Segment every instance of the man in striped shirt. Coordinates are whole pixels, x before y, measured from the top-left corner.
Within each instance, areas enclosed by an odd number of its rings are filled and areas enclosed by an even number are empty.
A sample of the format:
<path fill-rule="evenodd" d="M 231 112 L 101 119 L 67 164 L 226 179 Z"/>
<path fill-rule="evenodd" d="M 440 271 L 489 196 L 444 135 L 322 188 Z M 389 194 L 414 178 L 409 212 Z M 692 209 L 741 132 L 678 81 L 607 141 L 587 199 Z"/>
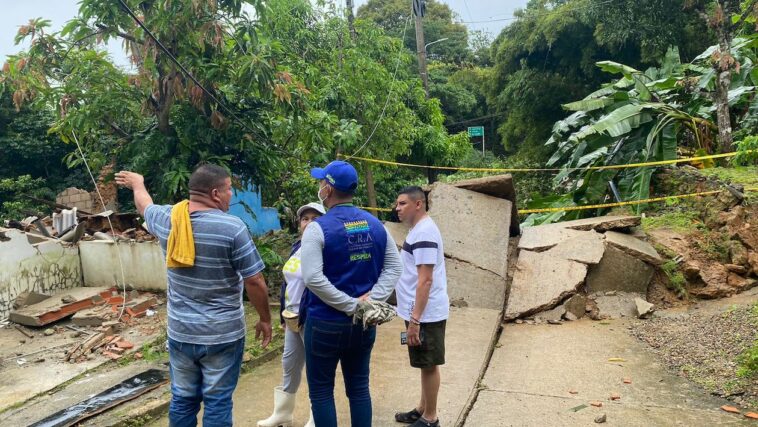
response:
<path fill-rule="evenodd" d="M 170 424 L 176 427 L 195 426 L 201 401 L 204 405 L 203 426 L 232 426 L 232 396 L 239 376 L 245 341 L 245 321 L 242 301 L 243 285 L 260 318 L 256 328 L 256 338 L 260 337 L 264 348 L 269 344 L 272 332 L 267 286 L 261 272 L 265 267 L 245 225 L 239 218 L 226 214 L 232 195 L 231 179 L 226 170 L 216 165 L 202 165 L 195 170 L 189 180 L 190 195 L 189 213 L 195 250 L 194 264 L 188 267 L 168 268 L 168 333 L 172 396 L 169 412 Z M 135 204 L 140 214 L 145 218 L 149 231 L 158 238 L 165 255 L 172 224 L 172 205 L 154 205 L 145 187 L 143 176 L 132 172 L 123 171 L 116 174 L 116 182 L 133 190 Z"/>

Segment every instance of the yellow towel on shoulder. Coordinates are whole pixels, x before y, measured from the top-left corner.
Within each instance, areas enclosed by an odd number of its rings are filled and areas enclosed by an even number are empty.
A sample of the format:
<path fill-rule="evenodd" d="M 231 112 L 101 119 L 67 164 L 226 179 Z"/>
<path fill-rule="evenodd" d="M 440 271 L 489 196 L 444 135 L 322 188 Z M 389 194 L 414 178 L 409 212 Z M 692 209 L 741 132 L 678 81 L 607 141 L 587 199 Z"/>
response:
<path fill-rule="evenodd" d="M 171 211 L 171 229 L 168 240 L 167 249 L 167 268 L 173 268 L 191 267 L 194 265 L 195 253 L 195 248 L 189 212 L 189 200 L 184 200 L 174 205 Z"/>

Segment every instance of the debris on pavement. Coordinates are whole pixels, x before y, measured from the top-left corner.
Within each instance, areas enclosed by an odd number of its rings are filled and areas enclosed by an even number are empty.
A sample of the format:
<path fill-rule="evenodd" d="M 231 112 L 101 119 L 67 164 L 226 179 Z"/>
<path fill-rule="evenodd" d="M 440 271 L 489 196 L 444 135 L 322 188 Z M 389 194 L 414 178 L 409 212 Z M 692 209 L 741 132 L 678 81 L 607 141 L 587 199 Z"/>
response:
<path fill-rule="evenodd" d="M 605 423 L 607 420 L 607 416 L 606 414 L 602 414 L 602 415 L 597 416 L 594 421 L 594 422 L 599 424 L 601 423 Z"/>
<path fill-rule="evenodd" d="M 603 406 L 602 402 L 598 401 L 593 401 L 589 402 L 591 406 L 596 407 L 601 407 Z"/>
<path fill-rule="evenodd" d="M 126 380 L 90 398 L 70 407 L 53 414 L 31 425 L 30 427 L 55 426 L 67 426 L 76 425 L 89 418 L 125 402 L 132 400 L 164 384 L 168 383 L 169 379 L 166 371 L 155 369 L 151 369 Z"/>
<path fill-rule="evenodd" d="M 720 409 L 726 412 L 738 414 L 741 414 L 741 411 L 737 408 L 732 406 L 726 405 L 724 405 L 720 407 Z"/>

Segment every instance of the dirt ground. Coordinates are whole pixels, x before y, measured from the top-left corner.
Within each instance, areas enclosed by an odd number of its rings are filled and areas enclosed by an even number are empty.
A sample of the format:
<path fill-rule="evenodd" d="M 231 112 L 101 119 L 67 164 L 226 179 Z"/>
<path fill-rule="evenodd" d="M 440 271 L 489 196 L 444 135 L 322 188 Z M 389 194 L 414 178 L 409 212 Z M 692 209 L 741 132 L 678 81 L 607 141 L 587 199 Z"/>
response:
<path fill-rule="evenodd" d="M 719 300 L 703 301 L 694 304 L 660 312 L 652 319 L 632 322 L 630 333 L 649 346 L 669 370 L 696 383 L 713 395 L 726 398 L 738 405 L 753 410 L 758 410 L 758 379 L 737 376 L 739 357 L 758 337 L 758 289 L 754 289 L 734 297 Z"/>

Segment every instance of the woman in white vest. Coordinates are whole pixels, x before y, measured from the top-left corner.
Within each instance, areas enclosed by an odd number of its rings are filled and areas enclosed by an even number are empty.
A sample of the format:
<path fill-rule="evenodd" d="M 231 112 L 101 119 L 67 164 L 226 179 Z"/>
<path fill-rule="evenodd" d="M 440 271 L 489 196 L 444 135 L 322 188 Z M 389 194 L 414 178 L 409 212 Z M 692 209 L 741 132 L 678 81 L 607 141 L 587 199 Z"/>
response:
<path fill-rule="evenodd" d="M 283 373 L 282 385 L 274 388 L 274 413 L 266 419 L 257 422 L 257 427 L 276 427 L 281 426 L 288 427 L 292 426 L 296 393 L 301 382 L 303 368 L 305 363 L 305 349 L 302 332 L 299 326 L 299 311 L 300 301 L 305 288 L 301 268 L 301 260 L 300 239 L 293 246 L 290 257 L 283 268 L 285 283 L 282 290 L 282 315 L 285 332 L 284 348 L 282 357 Z M 309 223 L 326 212 L 322 204 L 313 202 L 302 206 L 297 211 L 300 238 Z M 311 411 L 311 416 L 305 427 L 315 427 Z"/>

